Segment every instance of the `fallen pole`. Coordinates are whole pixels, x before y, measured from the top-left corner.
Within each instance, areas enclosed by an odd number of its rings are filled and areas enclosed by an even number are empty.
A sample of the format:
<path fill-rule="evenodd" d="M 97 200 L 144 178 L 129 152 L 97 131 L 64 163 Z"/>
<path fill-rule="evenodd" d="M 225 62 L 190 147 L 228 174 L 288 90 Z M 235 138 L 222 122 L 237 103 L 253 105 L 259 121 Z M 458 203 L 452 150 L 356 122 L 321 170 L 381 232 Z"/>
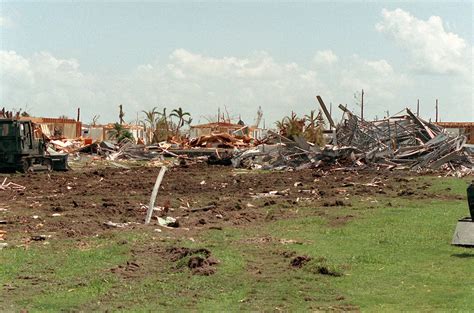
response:
<path fill-rule="evenodd" d="M 166 166 L 162 166 L 160 171 L 158 175 L 152 192 L 148 209 L 147 214 L 145 220 L 145 224 L 149 224 L 150 223 L 154 208 L 154 206 L 158 191 L 162 181 L 167 168 Z"/>
<path fill-rule="evenodd" d="M 331 128 L 336 128 L 336 126 L 333 120 L 331 115 L 328 111 L 326 106 L 323 101 L 321 97 L 319 95 L 316 97 L 323 111 L 327 118 Z"/>

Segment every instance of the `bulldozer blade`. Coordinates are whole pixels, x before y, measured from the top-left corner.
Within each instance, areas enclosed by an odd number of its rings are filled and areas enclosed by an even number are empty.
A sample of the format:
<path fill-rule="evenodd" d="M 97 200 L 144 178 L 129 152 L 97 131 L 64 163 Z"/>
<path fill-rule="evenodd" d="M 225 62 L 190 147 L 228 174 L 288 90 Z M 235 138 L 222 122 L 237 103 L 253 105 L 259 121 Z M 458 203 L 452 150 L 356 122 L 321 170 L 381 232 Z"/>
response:
<path fill-rule="evenodd" d="M 468 247 L 474 247 L 474 221 L 469 216 L 458 221 L 453 237 L 452 241 L 452 245 Z"/>

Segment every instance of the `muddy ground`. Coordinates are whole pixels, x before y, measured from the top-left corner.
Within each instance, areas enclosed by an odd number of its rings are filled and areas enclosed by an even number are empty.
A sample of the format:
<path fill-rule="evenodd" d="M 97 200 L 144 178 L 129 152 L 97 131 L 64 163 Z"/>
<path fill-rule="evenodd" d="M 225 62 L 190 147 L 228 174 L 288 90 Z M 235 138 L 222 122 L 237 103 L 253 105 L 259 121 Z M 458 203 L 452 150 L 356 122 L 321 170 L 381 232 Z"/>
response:
<path fill-rule="evenodd" d="M 109 221 L 116 223 L 129 223 L 126 228 L 159 228 L 157 216 L 176 218 L 179 225 L 174 232 L 178 237 L 183 231 L 187 234 L 204 229 L 246 225 L 251 224 L 255 226 L 266 221 L 291 217 L 295 212 L 294 207 L 308 206 L 312 209 L 306 213 L 328 217 L 330 225 L 337 227 L 352 219 L 351 215 L 334 217 L 328 212 L 338 207 L 351 206 L 353 201 L 380 195 L 391 197 L 431 197 L 426 193 L 427 183 L 417 184 L 412 176 L 417 174 L 405 172 L 389 172 L 338 170 L 333 171 L 311 170 L 276 172 L 250 172 L 223 166 L 212 166 L 203 163 L 187 166 L 173 167 L 166 172 L 155 206 L 163 207 L 163 211 L 156 211 L 150 227 L 143 225 L 146 209 L 159 168 L 143 168 L 122 169 L 110 168 L 63 172 L 37 173 L 9 176 L 7 180 L 27 187 L 24 191 L 9 190 L 0 192 L 0 213 L 1 227 L 13 241 L 43 240 L 42 236 L 58 238 L 74 238 L 97 235 L 113 227 L 104 224 Z"/>

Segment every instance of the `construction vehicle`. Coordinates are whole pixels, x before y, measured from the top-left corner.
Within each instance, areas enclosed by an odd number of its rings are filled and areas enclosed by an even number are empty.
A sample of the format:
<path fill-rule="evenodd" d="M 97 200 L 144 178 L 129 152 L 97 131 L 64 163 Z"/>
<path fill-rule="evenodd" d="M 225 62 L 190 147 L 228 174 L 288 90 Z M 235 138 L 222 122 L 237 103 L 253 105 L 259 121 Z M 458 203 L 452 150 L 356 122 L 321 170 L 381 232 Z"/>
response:
<path fill-rule="evenodd" d="M 67 170 L 67 154 L 50 155 L 47 151 L 46 144 L 46 138 L 43 136 L 40 128 L 35 128 L 35 124 L 28 120 L 22 120 L 14 118 L 0 118 L 0 172 L 4 172 L 17 171 L 24 172 L 40 170 Z"/>

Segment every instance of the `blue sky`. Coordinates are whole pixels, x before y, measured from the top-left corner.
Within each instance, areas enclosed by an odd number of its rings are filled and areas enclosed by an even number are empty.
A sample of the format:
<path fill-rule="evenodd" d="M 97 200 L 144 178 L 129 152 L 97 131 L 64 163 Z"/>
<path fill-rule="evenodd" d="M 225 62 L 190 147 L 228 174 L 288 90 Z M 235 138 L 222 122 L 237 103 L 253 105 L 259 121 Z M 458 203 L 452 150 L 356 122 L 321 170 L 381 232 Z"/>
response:
<path fill-rule="evenodd" d="M 314 97 L 318 92 L 327 102 L 346 103 L 355 111 L 353 92 L 365 88 L 369 117 L 382 116 L 387 109 L 391 114 L 406 106 L 412 106 L 419 97 L 428 118 L 433 117 L 434 99 L 439 97 L 442 118 L 450 120 L 474 120 L 472 93 L 472 2 L 351 2 L 336 2 L 272 3 L 266 2 L 229 3 L 215 2 L 196 3 L 116 2 L 95 2 L 47 3 L 1 2 L 1 49 L 3 53 L 0 101 L 9 108 L 27 106 L 37 115 L 72 115 L 77 106 L 81 106 L 86 120 L 99 113 L 103 122 L 116 120 L 116 107 L 123 102 L 130 118 L 140 111 L 155 106 L 181 106 L 190 111 L 200 120 L 216 111 L 217 106 L 226 106 L 234 115 L 241 114 L 248 120 L 252 119 L 259 105 L 263 108 L 264 116 L 272 122 L 293 110 L 299 113 L 306 113 L 315 107 Z M 437 23 L 431 17 L 439 17 L 442 28 Z"/>

